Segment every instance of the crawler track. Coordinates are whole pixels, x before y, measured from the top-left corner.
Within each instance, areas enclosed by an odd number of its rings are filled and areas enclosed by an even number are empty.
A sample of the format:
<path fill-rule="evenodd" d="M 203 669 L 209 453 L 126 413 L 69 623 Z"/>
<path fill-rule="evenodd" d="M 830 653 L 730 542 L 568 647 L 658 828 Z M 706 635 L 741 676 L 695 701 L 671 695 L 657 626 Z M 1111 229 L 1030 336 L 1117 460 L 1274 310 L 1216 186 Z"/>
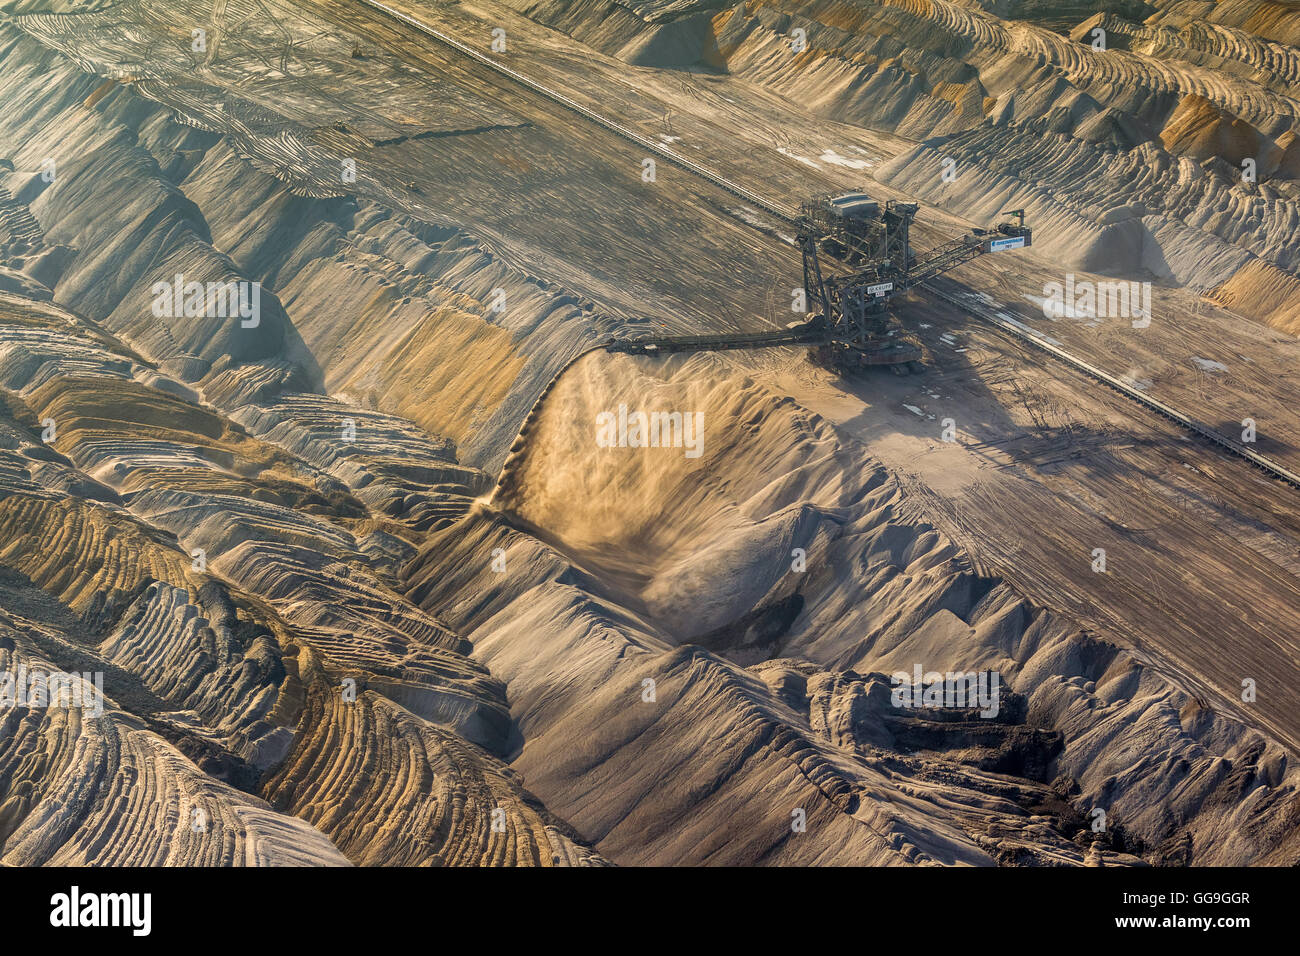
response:
<path fill-rule="evenodd" d="M 1233 456 L 1243 459 L 1264 473 L 1295 488 L 1300 488 L 1300 476 L 1197 420 L 1152 397 L 1049 342 L 1042 337 L 995 314 L 929 285 L 916 291 L 942 301 L 997 328 L 1002 333 L 1027 344 L 1153 412 Z M 790 225 L 796 225 L 796 211 L 766 199 L 688 159 L 669 148 L 599 114 L 496 61 L 465 44 L 377 0 L 357 0 L 364 5 L 397 20 L 493 70 L 558 105 L 651 152 L 690 173 Z M 792 343 L 789 330 L 744 335 L 681 337 L 663 342 L 672 344 L 661 351 L 757 347 Z M 623 351 L 646 352 L 645 345 L 629 347 L 621 343 L 613 348 Z"/>

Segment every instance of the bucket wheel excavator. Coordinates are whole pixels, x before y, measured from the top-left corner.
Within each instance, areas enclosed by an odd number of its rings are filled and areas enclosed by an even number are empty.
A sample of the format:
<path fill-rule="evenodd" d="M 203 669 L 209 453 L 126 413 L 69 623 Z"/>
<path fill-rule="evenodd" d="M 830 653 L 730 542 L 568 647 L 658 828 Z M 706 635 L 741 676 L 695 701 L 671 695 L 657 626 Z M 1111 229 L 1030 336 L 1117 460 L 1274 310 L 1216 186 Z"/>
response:
<path fill-rule="evenodd" d="M 982 254 L 1027 247 L 1032 244 L 1032 230 L 1024 224 L 1024 209 L 1003 212 L 1007 219 L 991 229 L 977 229 L 946 242 L 918 258 L 911 248 L 910 229 L 919 205 L 895 201 L 879 203 L 863 192 L 816 196 L 804 204 L 796 224 L 796 240 L 802 251 L 804 292 L 810 318 L 783 329 L 752 333 L 612 339 L 604 346 L 611 351 L 637 354 L 758 348 L 800 344 L 809 345 L 817 362 L 844 372 L 871 366 L 890 366 L 897 373 L 922 370 L 920 344 L 890 310 L 890 299 Z"/>

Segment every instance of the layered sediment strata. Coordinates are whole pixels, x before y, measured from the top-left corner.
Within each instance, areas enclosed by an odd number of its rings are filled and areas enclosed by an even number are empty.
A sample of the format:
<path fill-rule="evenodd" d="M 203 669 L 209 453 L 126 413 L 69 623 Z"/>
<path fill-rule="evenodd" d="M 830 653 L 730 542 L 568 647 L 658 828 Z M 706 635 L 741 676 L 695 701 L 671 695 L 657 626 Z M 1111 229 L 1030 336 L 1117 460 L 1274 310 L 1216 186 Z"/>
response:
<path fill-rule="evenodd" d="M 329 835 L 339 848 L 361 865 L 423 866 L 428 865 L 599 865 L 604 861 L 524 788 L 518 772 L 489 759 L 463 737 L 421 720 L 394 702 L 392 693 L 364 693 L 355 703 L 346 703 L 330 689 L 319 689 L 307 699 L 296 747 L 263 791 L 274 807 L 301 817 Z"/>
<path fill-rule="evenodd" d="M 595 354 L 555 377 L 644 297 L 574 252 L 510 235 L 512 207 L 493 191 L 496 229 L 468 230 L 448 215 L 457 187 L 423 197 L 410 169 L 426 160 L 445 173 L 490 150 L 501 180 L 574 208 L 569 188 L 600 164 L 541 135 L 519 112 L 462 93 L 466 78 L 433 91 L 412 67 L 304 14 L 285 14 L 282 76 L 266 81 L 267 22 L 255 17 L 216 35 L 202 58 L 130 2 L 57 17 L 35 4 L 0 29 L 0 141 L 13 166 L 0 179 L 0 530 L 6 663 L 104 673 L 108 716 L 17 707 L 0 742 L 0 861 L 45 862 L 504 864 L 695 863 L 1078 864 L 1293 862 L 1296 782 L 1284 748 L 1197 701 L 1117 644 L 1029 601 L 941 532 L 901 481 L 819 417 L 714 359 L 665 366 Z M 1154 235 L 1191 255 L 1169 264 L 1177 280 L 1220 288 L 1282 274 L 1289 212 L 1285 136 L 1289 88 L 1229 70 L 1210 81 L 1211 55 L 1282 63 L 1270 45 L 1133 37 L 1106 58 L 1031 25 L 1004 25 L 971 6 L 866 3 L 853 8 L 681 7 L 608 17 L 586 39 L 645 63 L 721 64 L 819 110 L 933 140 L 880 174 L 905 187 L 941 149 L 980 157 L 988 178 L 948 204 L 1003 205 L 1034 176 L 1050 185 L 1028 200 L 1062 251 L 1100 269 Z M 776 259 L 741 242 L 736 222 L 663 260 L 644 198 L 609 213 L 618 233 L 600 241 L 665 287 L 683 280 L 670 266 L 743 245 L 696 278 L 699 297 L 736 291 L 735 265 Z M 895 708 L 891 673 L 915 663 L 997 674 L 1006 697 L 996 719 Z M 702 457 L 671 446 L 650 459 L 592 445 L 594 416 L 619 406 L 707 411 Z M 175 278 L 262 284 L 258 317 L 156 315 L 153 288 Z M 1235 142 L 1278 145 L 1265 228 L 1248 230 L 1254 198 L 1228 189 L 1205 153 Z M 1099 156 L 1119 175 L 1151 158 L 1153 173 L 1115 201 L 1081 180 Z M 811 53 L 794 72 L 783 37 L 796 21 L 810 26 Z M 208 23 L 211 8 L 177 2 L 167 23 Z M 623 171 L 598 196 L 629 196 Z M 356 182 L 339 179 L 340 160 L 356 157 Z M 593 21 L 589 7 L 567 6 L 572 23 Z"/>
<path fill-rule="evenodd" d="M 774 862 L 1095 862 L 1118 849 L 1164 863 L 1276 862 L 1293 857 L 1298 785 L 1284 749 L 1196 702 L 1124 651 L 1016 594 L 1005 582 L 977 571 L 971 558 L 922 518 L 898 481 L 805 410 L 753 383 L 701 375 L 702 357 L 655 372 L 641 359 L 581 361 L 556 387 L 508 466 L 491 504 L 434 535 L 406 571 L 410 593 L 474 641 L 475 655 L 506 681 L 525 744 L 514 762 L 547 801 L 616 860 L 721 862 L 757 858 Z M 694 461 L 672 447 L 576 449 L 589 446 L 599 412 L 640 398 L 640 404 L 703 412 L 709 455 Z M 917 661 L 931 672 L 997 673 L 1007 692 L 999 722 L 891 708 L 895 672 L 911 673 Z M 743 846 L 672 827 L 682 792 L 736 804 L 755 831 Z M 776 792 L 795 809 L 835 805 L 844 817 L 819 816 L 817 837 L 791 836 L 787 820 L 757 794 Z M 1101 806 L 1111 820 L 1105 843 L 1079 822 Z M 580 486 L 592 500 L 580 511 L 565 506 Z M 681 740 L 696 757 L 684 764 L 672 755 Z M 506 571 L 494 571 L 485 556 L 501 550 Z M 986 805 L 977 795 L 997 791 L 1007 803 Z M 648 781 L 670 771 L 673 779 L 661 788 Z"/>
<path fill-rule="evenodd" d="M 392 439 L 370 457 L 363 442 L 354 459 L 310 461 L 311 439 L 299 444 L 303 458 L 252 436 L 129 348 L 60 307 L 5 296 L 0 303 L 0 387 L 5 400 L 0 497 L 8 657 L 2 670 L 105 675 L 104 715 L 28 699 L 8 708 L 4 858 L 10 863 L 287 864 L 346 862 L 580 864 L 601 862 L 520 785 L 494 752 L 508 751 L 514 731 L 501 684 L 463 653 L 469 646 L 439 621 L 408 603 L 394 590 L 396 563 L 413 547 L 399 536 L 418 533 L 354 498 L 330 467 L 368 489 L 381 470 L 432 445 L 405 425 L 416 452 Z M 430 497 L 449 476 L 427 465 L 405 476 Z M 396 803 L 412 813 L 378 829 L 357 824 Z M 376 738 L 398 728 L 416 751 L 391 751 Z M 359 776 L 349 756 L 370 747 Z M 425 784 L 449 778 L 456 784 L 432 791 Z M 342 745 L 331 724 L 349 728 Z M 381 417 L 357 415 L 377 428 Z"/>
<path fill-rule="evenodd" d="M 259 766 L 279 761 L 290 734 L 283 722 L 298 684 L 292 669 L 281 666 L 279 646 L 262 636 L 242 642 L 229 629 L 257 630 L 248 618 L 213 622 L 199 616 L 216 602 L 230 602 L 215 586 L 190 605 L 181 592 L 154 581 L 122 615 L 120 625 L 100 644 L 86 637 L 94 625 L 11 569 L 8 558 L 0 580 L 0 673 L 6 675 L 0 737 L 0 779 L 6 799 L 0 805 L 0 845 L 6 865 L 346 865 L 348 861 L 324 835 L 302 821 L 276 813 L 251 791 Z M 164 603 L 167 620 L 144 616 Z"/>

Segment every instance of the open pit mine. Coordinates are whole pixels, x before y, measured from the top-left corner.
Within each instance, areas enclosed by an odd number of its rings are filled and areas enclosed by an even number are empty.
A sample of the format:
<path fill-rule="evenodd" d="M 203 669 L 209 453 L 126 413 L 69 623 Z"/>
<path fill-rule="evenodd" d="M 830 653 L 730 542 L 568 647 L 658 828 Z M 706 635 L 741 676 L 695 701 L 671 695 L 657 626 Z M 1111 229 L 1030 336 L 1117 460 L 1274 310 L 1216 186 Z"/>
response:
<path fill-rule="evenodd" d="M 1264 0 L 1079 2 L 984 0 L 6 0 L 0 4 L 0 866 L 749 866 L 1138 867 L 1293 866 L 1300 846 L 1300 4 Z"/>

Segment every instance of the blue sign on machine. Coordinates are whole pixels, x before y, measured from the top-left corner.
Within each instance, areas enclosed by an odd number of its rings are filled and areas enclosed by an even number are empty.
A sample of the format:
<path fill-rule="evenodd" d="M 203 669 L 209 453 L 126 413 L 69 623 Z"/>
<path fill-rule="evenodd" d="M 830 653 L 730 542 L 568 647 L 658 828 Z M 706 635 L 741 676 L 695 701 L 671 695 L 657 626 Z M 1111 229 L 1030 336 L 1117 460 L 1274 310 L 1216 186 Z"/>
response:
<path fill-rule="evenodd" d="M 993 252 L 1011 249 L 1020 248 L 1025 245 L 1025 237 L 1020 237 L 992 240 L 989 245 L 989 251 Z"/>

